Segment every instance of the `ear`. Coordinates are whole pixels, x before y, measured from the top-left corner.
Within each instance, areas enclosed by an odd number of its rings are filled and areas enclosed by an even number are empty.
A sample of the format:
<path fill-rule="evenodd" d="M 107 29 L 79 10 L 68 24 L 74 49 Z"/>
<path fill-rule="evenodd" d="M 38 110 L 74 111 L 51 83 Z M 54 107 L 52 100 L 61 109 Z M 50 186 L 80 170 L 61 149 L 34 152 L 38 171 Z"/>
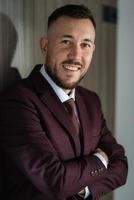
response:
<path fill-rule="evenodd" d="M 46 37 L 41 37 L 40 40 L 40 46 L 43 56 L 46 56 L 47 52 L 48 40 Z"/>

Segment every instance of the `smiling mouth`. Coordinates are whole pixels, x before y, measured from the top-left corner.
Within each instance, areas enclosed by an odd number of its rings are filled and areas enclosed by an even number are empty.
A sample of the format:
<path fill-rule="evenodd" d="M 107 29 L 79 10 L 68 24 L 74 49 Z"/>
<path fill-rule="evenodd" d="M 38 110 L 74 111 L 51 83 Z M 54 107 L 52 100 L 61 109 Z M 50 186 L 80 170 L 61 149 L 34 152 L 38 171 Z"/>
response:
<path fill-rule="evenodd" d="M 70 71 L 76 71 L 80 70 L 81 67 L 77 65 L 73 65 L 63 64 L 63 68 Z"/>

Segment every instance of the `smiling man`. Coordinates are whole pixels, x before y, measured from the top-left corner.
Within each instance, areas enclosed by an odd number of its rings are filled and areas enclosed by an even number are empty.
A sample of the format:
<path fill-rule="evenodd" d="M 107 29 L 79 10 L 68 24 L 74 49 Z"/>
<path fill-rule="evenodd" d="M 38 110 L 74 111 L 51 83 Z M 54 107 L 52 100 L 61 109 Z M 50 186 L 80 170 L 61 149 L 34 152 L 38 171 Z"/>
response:
<path fill-rule="evenodd" d="M 117 143 L 107 127 L 102 111 L 99 97 L 93 92 L 77 85 L 85 75 L 89 69 L 95 47 L 95 41 L 96 25 L 91 11 L 86 7 L 82 5 L 71 5 L 71 4 L 56 9 L 50 16 L 48 20 L 48 37 L 41 37 L 40 44 L 44 59 L 44 64 L 35 66 L 29 77 L 23 80 L 13 88 L 3 94 L 0 99 L 0 144 L 6 155 L 6 184 L 5 186 L 7 195 L 6 200 L 63 200 L 98 199 L 103 195 L 108 193 L 122 185 L 125 184 L 127 175 L 127 161 L 123 147 Z"/>

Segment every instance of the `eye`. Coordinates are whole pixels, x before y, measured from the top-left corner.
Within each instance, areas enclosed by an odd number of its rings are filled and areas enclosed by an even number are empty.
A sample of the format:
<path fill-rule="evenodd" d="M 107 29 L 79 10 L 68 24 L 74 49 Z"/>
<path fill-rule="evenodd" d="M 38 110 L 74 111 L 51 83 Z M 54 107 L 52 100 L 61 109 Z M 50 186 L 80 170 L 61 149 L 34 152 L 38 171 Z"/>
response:
<path fill-rule="evenodd" d="M 91 48 L 93 46 L 89 43 L 82 43 L 81 46 L 83 48 Z"/>
<path fill-rule="evenodd" d="M 65 39 L 60 42 L 65 45 L 70 45 L 71 43 L 71 41 L 66 39 Z"/>

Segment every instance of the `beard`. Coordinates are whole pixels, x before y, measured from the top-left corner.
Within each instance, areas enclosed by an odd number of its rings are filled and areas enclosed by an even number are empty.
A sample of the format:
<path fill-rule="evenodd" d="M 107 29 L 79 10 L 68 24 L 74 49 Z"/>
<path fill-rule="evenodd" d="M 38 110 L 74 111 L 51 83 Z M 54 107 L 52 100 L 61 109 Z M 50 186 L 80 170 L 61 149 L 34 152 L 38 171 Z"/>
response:
<path fill-rule="evenodd" d="M 70 84 L 65 83 L 64 79 L 63 81 L 60 77 L 58 77 L 57 73 L 56 73 L 53 71 L 52 71 L 51 67 L 47 65 L 46 68 L 45 68 L 48 74 L 51 78 L 57 85 L 63 89 L 74 89 L 84 77 L 85 75 L 85 74 L 78 79 L 77 81 L 73 82 Z"/>

